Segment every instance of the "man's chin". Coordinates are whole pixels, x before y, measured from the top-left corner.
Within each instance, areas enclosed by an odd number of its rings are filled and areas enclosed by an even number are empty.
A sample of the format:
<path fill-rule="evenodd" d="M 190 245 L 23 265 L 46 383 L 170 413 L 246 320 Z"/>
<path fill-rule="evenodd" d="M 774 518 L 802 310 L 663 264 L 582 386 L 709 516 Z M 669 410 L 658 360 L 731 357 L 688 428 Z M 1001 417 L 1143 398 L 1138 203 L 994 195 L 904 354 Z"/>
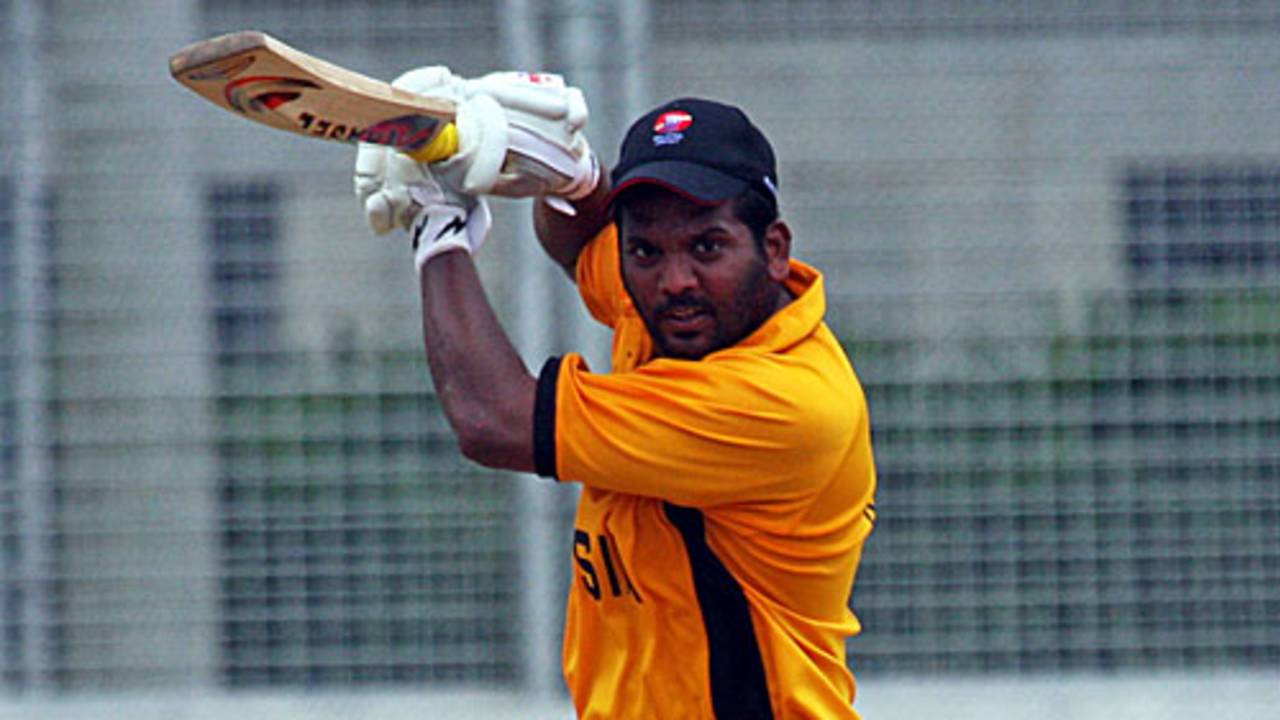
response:
<path fill-rule="evenodd" d="M 710 339 L 702 335 L 691 337 L 684 337 L 665 335 L 658 344 L 663 357 L 686 360 L 697 360 L 716 349 Z"/>

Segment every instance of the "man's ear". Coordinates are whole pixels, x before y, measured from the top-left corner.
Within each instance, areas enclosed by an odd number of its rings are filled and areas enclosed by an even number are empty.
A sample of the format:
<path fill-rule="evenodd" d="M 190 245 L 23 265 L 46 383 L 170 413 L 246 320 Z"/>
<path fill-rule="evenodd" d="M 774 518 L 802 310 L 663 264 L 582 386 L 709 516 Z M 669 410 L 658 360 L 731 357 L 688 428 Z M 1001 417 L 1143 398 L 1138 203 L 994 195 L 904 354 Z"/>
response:
<path fill-rule="evenodd" d="M 781 219 L 773 221 L 766 230 L 764 240 L 764 248 L 769 277 L 776 282 L 783 282 L 789 275 L 789 265 L 792 236 L 790 227 Z"/>

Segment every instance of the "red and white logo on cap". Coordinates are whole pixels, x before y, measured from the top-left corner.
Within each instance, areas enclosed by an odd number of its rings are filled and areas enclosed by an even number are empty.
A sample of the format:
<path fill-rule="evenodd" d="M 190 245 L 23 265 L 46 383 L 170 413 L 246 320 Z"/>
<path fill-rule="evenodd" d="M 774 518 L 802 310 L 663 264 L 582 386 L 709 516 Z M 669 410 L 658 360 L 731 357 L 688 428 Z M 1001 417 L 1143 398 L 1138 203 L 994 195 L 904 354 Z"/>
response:
<path fill-rule="evenodd" d="M 654 134 L 653 139 L 654 145 L 669 145 L 678 143 L 684 138 L 683 133 L 693 122 L 693 116 L 686 111 L 678 110 L 674 110 L 663 113 L 656 119 L 653 128 Z"/>
<path fill-rule="evenodd" d="M 662 114 L 656 120 L 654 126 L 654 132 L 660 134 L 668 134 L 682 131 L 688 128 L 693 122 L 693 117 L 688 112 L 679 110 L 673 110 Z"/>

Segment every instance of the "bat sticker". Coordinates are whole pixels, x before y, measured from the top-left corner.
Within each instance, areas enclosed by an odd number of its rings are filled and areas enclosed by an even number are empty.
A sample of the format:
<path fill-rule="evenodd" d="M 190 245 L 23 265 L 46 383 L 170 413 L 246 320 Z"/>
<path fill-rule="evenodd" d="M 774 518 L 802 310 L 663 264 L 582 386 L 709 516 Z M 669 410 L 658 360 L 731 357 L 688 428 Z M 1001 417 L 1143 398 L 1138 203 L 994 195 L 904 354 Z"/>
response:
<path fill-rule="evenodd" d="M 364 134 L 361 129 L 318 117 L 308 112 L 303 112 L 298 116 L 299 126 L 310 134 L 326 138 L 351 142 L 361 138 Z"/>
<path fill-rule="evenodd" d="M 439 119 L 423 115 L 404 115 L 374 124 L 358 135 L 358 140 L 389 146 L 401 151 L 414 151 L 427 145 L 435 136 L 441 124 Z"/>
<path fill-rule="evenodd" d="M 282 105 L 297 99 L 306 90 L 320 90 L 323 86 L 308 80 L 295 78 L 263 76 L 251 76 L 228 83 L 224 90 L 224 97 L 230 106 L 245 115 L 251 110 L 257 112 L 273 111 Z"/>

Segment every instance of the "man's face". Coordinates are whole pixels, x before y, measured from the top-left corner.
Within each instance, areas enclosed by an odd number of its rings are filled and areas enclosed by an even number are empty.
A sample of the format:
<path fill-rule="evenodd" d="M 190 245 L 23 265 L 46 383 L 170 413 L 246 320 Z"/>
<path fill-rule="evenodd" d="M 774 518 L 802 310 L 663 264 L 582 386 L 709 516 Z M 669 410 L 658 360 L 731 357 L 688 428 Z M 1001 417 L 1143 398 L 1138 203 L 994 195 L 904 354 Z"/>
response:
<path fill-rule="evenodd" d="M 654 187 L 643 187 L 627 192 L 619 208 L 622 277 L 627 290 L 657 346 L 660 356 L 696 360 L 711 352 L 731 346 L 750 334 L 790 299 L 780 285 L 787 276 L 790 236 L 785 224 L 776 220 L 766 233 L 763 251 L 748 227 L 735 217 L 731 202 L 710 206 L 696 204 L 674 193 Z"/>

